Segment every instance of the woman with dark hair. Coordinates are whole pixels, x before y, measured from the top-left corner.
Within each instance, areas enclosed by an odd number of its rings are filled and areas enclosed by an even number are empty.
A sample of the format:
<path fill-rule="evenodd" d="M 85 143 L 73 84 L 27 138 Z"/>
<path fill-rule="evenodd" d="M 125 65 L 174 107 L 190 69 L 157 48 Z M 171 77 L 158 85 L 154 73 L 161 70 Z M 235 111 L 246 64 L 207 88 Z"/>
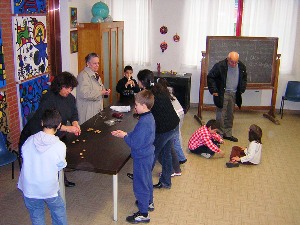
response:
<path fill-rule="evenodd" d="M 37 133 L 42 130 L 41 120 L 43 114 L 45 110 L 50 109 L 56 109 L 60 114 L 62 118 L 61 126 L 55 135 L 61 139 L 66 133 L 66 132 L 73 133 L 76 135 L 80 135 L 81 131 L 78 121 L 78 114 L 77 110 L 75 97 L 71 93 L 74 87 L 76 87 L 78 83 L 75 77 L 71 73 L 67 72 L 62 72 L 55 77 L 50 87 L 50 89 L 47 93 L 43 95 L 41 101 L 37 110 L 31 119 L 27 123 L 23 129 L 20 136 L 19 145 L 19 150 L 21 154 L 21 148 L 29 136 Z M 74 186 L 75 184 L 67 181 L 65 186 Z M 68 122 L 70 123 L 68 126 Z"/>
<path fill-rule="evenodd" d="M 237 167 L 240 165 L 238 164 L 256 165 L 260 163 L 261 159 L 262 144 L 261 140 L 262 136 L 262 129 L 258 126 L 254 124 L 252 124 L 249 129 L 248 136 L 249 144 L 247 148 L 236 146 L 232 147 L 232 151 L 230 157 L 230 161 L 226 163 L 227 168 Z"/>
<path fill-rule="evenodd" d="M 157 159 L 161 156 L 162 173 L 160 178 L 158 184 L 154 185 L 154 188 L 171 188 L 172 161 L 171 150 L 173 146 L 173 140 L 175 135 L 179 128 L 179 118 L 176 113 L 171 102 L 168 94 L 162 90 L 165 89 L 159 84 L 154 84 L 154 75 L 152 71 L 147 69 L 139 71 L 137 76 L 138 80 L 139 87 L 142 89 L 149 89 L 154 94 L 155 98 L 154 105 L 151 110 L 155 120 L 156 126 L 156 131 L 154 144 L 155 148 L 155 159 L 153 163 L 153 169 Z"/>

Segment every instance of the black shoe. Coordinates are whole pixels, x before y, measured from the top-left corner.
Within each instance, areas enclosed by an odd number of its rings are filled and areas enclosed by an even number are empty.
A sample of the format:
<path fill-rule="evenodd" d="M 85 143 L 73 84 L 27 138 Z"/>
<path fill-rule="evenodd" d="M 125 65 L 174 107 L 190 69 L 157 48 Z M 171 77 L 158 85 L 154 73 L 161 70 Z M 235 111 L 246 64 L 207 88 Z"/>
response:
<path fill-rule="evenodd" d="M 75 185 L 76 184 L 67 180 L 65 182 L 65 187 L 74 187 Z"/>
<path fill-rule="evenodd" d="M 227 162 L 226 164 L 227 168 L 239 167 L 239 163 Z"/>
<path fill-rule="evenodd" d="M 238 139 L 236 137 L 232 136 L 231 137 L 223 136 L 223 140 L 224 139 L 234 142 L 238 142 Z"/>
<path fill-rule="evenodd" d="M 152 211 L 150 212 L 154 211 L 155 207 L 154 209 L 154 203 L 149 203 L 148 210 L 148 211 Z M 138 208 L 138 200 L 136 200 L 135 203 Z"/>
<path fill-rule="evenodd" d="M 126 219 L 127 222 L 135 224 L 140 223 L 149 223 L 150 221 L 149 213 L 147 216 L 143 216 L 138 210 L 138 212 L 133 214 L 132 216 L 128 216 Z"/>
<path fill-rule="evenodd" d="M 171 187 L 172 186 L 167 186 L 162 183 L 159 181 L 157 184 L 153 185 L 153 188 L 161 189 L 162 188 L 170 189 Z"/>
<path fill-rule="evenodd" d="M 183 164 L 187 162 L 187 159 L 186 159 L 182 161 L 179 161 L 179 164 Z"/>
<path fill-rule="evenodd" d="M 131 179 L 133 180 L 133 174 L 131 173 L 127 173 L 127 176 Z"/>

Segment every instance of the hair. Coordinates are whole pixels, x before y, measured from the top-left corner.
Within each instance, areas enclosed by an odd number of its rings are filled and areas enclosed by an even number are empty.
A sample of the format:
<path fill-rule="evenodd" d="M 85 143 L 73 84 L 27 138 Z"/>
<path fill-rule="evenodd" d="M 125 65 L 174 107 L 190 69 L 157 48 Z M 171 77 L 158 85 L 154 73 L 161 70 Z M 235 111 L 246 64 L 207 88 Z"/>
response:
<path fill-rule="evenodd" d="M 78 84 L 78 82 L 74 75 L 69 72 L 65 72 L 67 71 L 61 73 L 57 75 L 56 75 L 51 85 L 50 89 L 56 94 L 58 94 L 63 87 L 68 88 L 73 88 L 77 86 Z"/>
<path fill-rule="evenodd" d="M 55 109 L 48 109 L 46 110 L 45 110 L 42 116 L 42 126 L 43 128 L 54 129 L 56 130 L 60 124 L 62 120 L 60 113 Z"/>
<path fill-rule="evenodd" d="M 96 57 L 99 58 L 100 58 L 98 54 L 96 53 L 89 53 L 85 58 L 85 62 L 88 63 L 91 59 Z"/>
<path fill-rule="evenodd" d="M 252 124 L 249 129 L 249 137 L 248 139 L 250 142 L 255 141 L 262 144 L 261 140 L 262 136 L 262 129 L 258 126 L 254 124 Z"/>
<path fill-rule="evenodd" d="M 125 66 L 124 71 L 125 72 L 129 70 L 133 71 L 132 67 L 130 65 L 126 65 L 128 66 Z"/>
<path fill-rule="evenodd" d="M 206 127 L 209 128 L 210 126 L 211 130 L 216 129 L 220 128 L 219 127 L 219 126 L 218 122 L 214 119 L 209 120 L 206 124 Z"/>
<path fill-rule="evenodd" d="M 138 80 L 141 82 L 144 88 L 149 89 L 154 85 L 154 76 L 153 72 L 147 69 L 143 69 L 145 70 L 140 70 L 137 75 Z"/>
<path fill-rule="evenodd" d="M 153 93 L 149 90 L 143 90 L 139 92 L 135 95 L 135 101 L 140 104 L 145 104 L 150 111 L 154 104 L 154 97 Z"/>
<path fill-rule="evenodd" d="M 163 93 L 167 95 L 171 100 L 172 101 L 176 99 L 171 95 L 171 94 L 168 88 L 169 85 L 166 79 L 164 78 L 158 78 L 157 80 L 157 84 L 154 86 L 153 91 L 155 93 L 159 94 Z"/>

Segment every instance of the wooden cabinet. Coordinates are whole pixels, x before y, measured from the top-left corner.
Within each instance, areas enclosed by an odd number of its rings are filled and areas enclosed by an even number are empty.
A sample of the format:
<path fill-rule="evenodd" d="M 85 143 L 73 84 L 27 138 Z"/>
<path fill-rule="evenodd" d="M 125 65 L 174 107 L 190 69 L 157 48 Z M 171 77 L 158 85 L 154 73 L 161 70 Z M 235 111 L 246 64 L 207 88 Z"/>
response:
<path fill-rule="evenodd" d="M 85 62 L 85 58 L 89 53 L 93 52 L 97 53 L 100 57 L 100 64 L 98 73 L 99 73 L 104 84 L 106 88 L 109 88 L 113 91 L 109 98 L 109 102 L 104 102 L 105 106 L 106 106 L 115 102 L 119 99 L 116 90 L 116 85 L 119 79 L 122 77 L 123 73 L 124 64 L 123 59 L 124 27 L 124 21 L 115 21 L 117 22 L 99 23 L 80 23 L 78 26 L 78 71 L 80 71 L 86 66 Z"/>

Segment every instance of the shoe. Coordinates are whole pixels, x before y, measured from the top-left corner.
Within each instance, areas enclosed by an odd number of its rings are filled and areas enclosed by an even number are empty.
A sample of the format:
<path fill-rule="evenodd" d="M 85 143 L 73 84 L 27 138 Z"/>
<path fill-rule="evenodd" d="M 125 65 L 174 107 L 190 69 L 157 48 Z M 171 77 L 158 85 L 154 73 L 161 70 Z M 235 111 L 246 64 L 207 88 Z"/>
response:
<path fill-rule="evenodd" d="M 131 179 L 133 180 L 133 174 L 131 173 L 127 173 L 127 176 Z"/>
<path fill-rule="evenodd" d="M 236 137 L 232 136 L 231 137 L 223 136 L 223 140 L 224 139 L 234 142 L 238 142 L 238 139 Z"/>
<path fill-rule="evenodd" d="M 142 223 L 149 223 L 150 221 L 149 213 L 146 217 L 144 216 L 138 211 L 138 212 L 133 214 L 132 216 L 128 216 L 126 219 L 126 221 L 133 224 Z"/>
<path fill-rule="evenodd" d="M 212 157 L 212 155 L 208 153 L 201 153 L 200 155 L 205 158 L 208 159 Z"/>
<path fill-rule="evenodd" d="M 179 161 L 179 164 L 183 164 L 187 162 L 187 159 L 186 159 L 182 161 Z"/>
<path fill-rule="evenodd" d="M 154 203 L 150 203 L 149 202 L 148 211 L 152 211 L 150 212 L 154 211 L 155 207 L 154 209 Z M 138 202 L 136 199 L 135 203 L 138 208 Z"/>
<path fill-rule="evenodd" d="M 67 180 L 65 182 L 65 187 L 74 187 L 75 185 L 75 183 L 73 182 L 71 182 Z"/>
<path fill-rule="evenodd" d="M 227 168 L 239 167 L 239 163 L 227 162 L 226 164 Z"/>
<path fill-rule="evenodd" d="M 181 176 L 181 172 L 179 173 L 173 172 L 175 173 L 171 174 L 171 177 L 180 176 Z"/>
<path fill-rule="evenodd" d="M 170 189 L 171 187 L 170 186 L 166 186 L 162 183 L 159 181 L 157 184 L 153 185 L 153 188 L 162 189 L 160 188 L 165 188 Z"/>

